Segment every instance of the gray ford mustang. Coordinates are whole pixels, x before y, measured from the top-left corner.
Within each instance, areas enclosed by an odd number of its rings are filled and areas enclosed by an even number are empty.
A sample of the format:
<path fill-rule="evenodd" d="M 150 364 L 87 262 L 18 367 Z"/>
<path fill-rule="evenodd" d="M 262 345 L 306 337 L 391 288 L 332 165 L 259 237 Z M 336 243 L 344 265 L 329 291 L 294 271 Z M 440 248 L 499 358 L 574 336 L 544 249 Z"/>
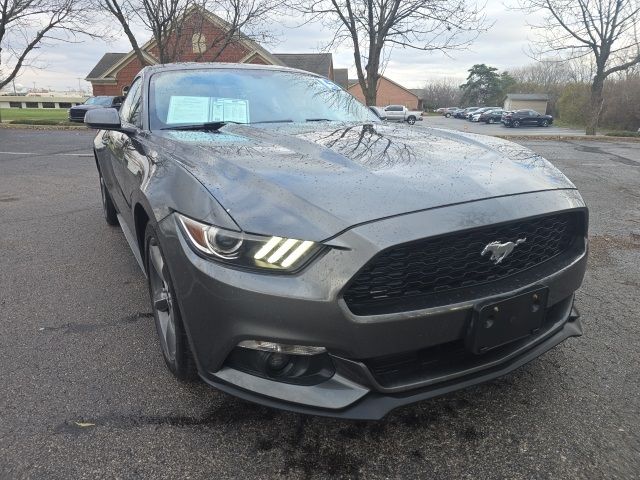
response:
<path fill-rule="evenodd" d="M 161 349 L 168 367 L 179 379 L 199 378 L 221 390 L 265 405 L 313 414 L 377 420 L 394 408 L 499 377 L 583 331 L 573 301 L 584 275 L 587 253 L 588 210 L 574 185 L 549 162 L 525 148 L 500 139 L 397 124 L 383 124 L 350 95 L 324 77 L 282 67 L 222 64 L 179 64 L 145 67 L 133 82 L 121 109 L 90 110 L 84 121 L 99 130 L 94 145 L 106 222 L 120 225 L 147 279 Z"/>

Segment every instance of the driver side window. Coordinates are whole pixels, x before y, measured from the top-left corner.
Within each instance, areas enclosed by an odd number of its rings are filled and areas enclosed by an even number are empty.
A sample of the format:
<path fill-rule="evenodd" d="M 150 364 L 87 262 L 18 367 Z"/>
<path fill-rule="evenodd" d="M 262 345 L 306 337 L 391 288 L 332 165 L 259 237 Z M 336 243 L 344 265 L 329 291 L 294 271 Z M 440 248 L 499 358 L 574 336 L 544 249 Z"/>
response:
<path fill-rule="evenodd" d="M 128 123 L 140 127 L 142 126 L 141 117 L 141 82 L 139 78 L 133 81 L 133 83 L 129 89 L 126 97 L 122 103 L 120 110 L 120 117 L 123 124 Z"/>

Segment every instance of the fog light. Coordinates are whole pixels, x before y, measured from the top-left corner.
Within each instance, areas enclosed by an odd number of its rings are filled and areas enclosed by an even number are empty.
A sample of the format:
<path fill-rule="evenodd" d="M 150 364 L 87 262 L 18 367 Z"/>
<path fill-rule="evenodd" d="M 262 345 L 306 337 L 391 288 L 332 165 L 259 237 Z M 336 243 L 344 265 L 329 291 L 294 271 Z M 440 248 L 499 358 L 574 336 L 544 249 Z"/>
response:
<path fill-rule="evenodd" d="M 290 363 L 290 356 L 285 354 L 279 353 L 270 353 L 267 359 L 267 367 L 273 371 L 279 371 L 284 370 L 286 366 Z"/>
<path fill-rule="evenodd" d="M 239 343 L 238 347 L 262 351 L 279 353 L 293 355 L 315 355 L 325 353 L 326 349 L 323 347 L 310 346 L 290 345 L 257 340 L 247 340 Z"/>

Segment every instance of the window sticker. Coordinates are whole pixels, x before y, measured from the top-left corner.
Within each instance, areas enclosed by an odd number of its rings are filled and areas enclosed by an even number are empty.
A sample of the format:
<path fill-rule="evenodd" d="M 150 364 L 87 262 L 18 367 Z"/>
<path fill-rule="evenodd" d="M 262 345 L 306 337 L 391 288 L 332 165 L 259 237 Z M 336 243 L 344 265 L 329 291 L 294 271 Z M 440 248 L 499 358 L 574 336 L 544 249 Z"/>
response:
<path fill-rule="evenodd" d="M 205 123 L 209 121 L 210 113 L 210 97 L 178 96 L 171 96 L 167 118 L 167 124 L 178 124 L 182 123 L 189 124 Z"/>
<path fill-rule="evenodd" d="M 171 96 L 167 119 L 167 124 L 193 124 L 222 121 L 242 123 L 249 123 L 249 116 L 248 101 L 243 99 L 203 97 L 180 96 Z"/>
<path fill-rule="evenodd" d="M 211 107 L 211 121 L 224 121 L 242 123 L 249 123 L 248 101 L 242 99 L 220 98 L 212 98 Z"/>

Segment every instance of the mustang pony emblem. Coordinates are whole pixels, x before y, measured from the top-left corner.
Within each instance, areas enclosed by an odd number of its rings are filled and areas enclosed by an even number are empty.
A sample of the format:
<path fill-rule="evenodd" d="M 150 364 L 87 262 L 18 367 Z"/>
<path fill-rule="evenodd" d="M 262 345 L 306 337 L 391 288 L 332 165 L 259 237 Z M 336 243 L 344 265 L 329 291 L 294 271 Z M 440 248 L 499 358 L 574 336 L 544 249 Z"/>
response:
<path fill-rule="evenodd" d="M 492 242 L 485 246 L 481 254 L 483 256 L 489 252 L 492 254 L 490 258 L 496 264 L 502 263 L 500 262 L 510 254 L 511 254 L 515 247 L 525 242 L 527 238 L 522 238 L 524 239 L 519 239 L 515 242 L 511 242 L 501 243 L 497 241 Z"/>

